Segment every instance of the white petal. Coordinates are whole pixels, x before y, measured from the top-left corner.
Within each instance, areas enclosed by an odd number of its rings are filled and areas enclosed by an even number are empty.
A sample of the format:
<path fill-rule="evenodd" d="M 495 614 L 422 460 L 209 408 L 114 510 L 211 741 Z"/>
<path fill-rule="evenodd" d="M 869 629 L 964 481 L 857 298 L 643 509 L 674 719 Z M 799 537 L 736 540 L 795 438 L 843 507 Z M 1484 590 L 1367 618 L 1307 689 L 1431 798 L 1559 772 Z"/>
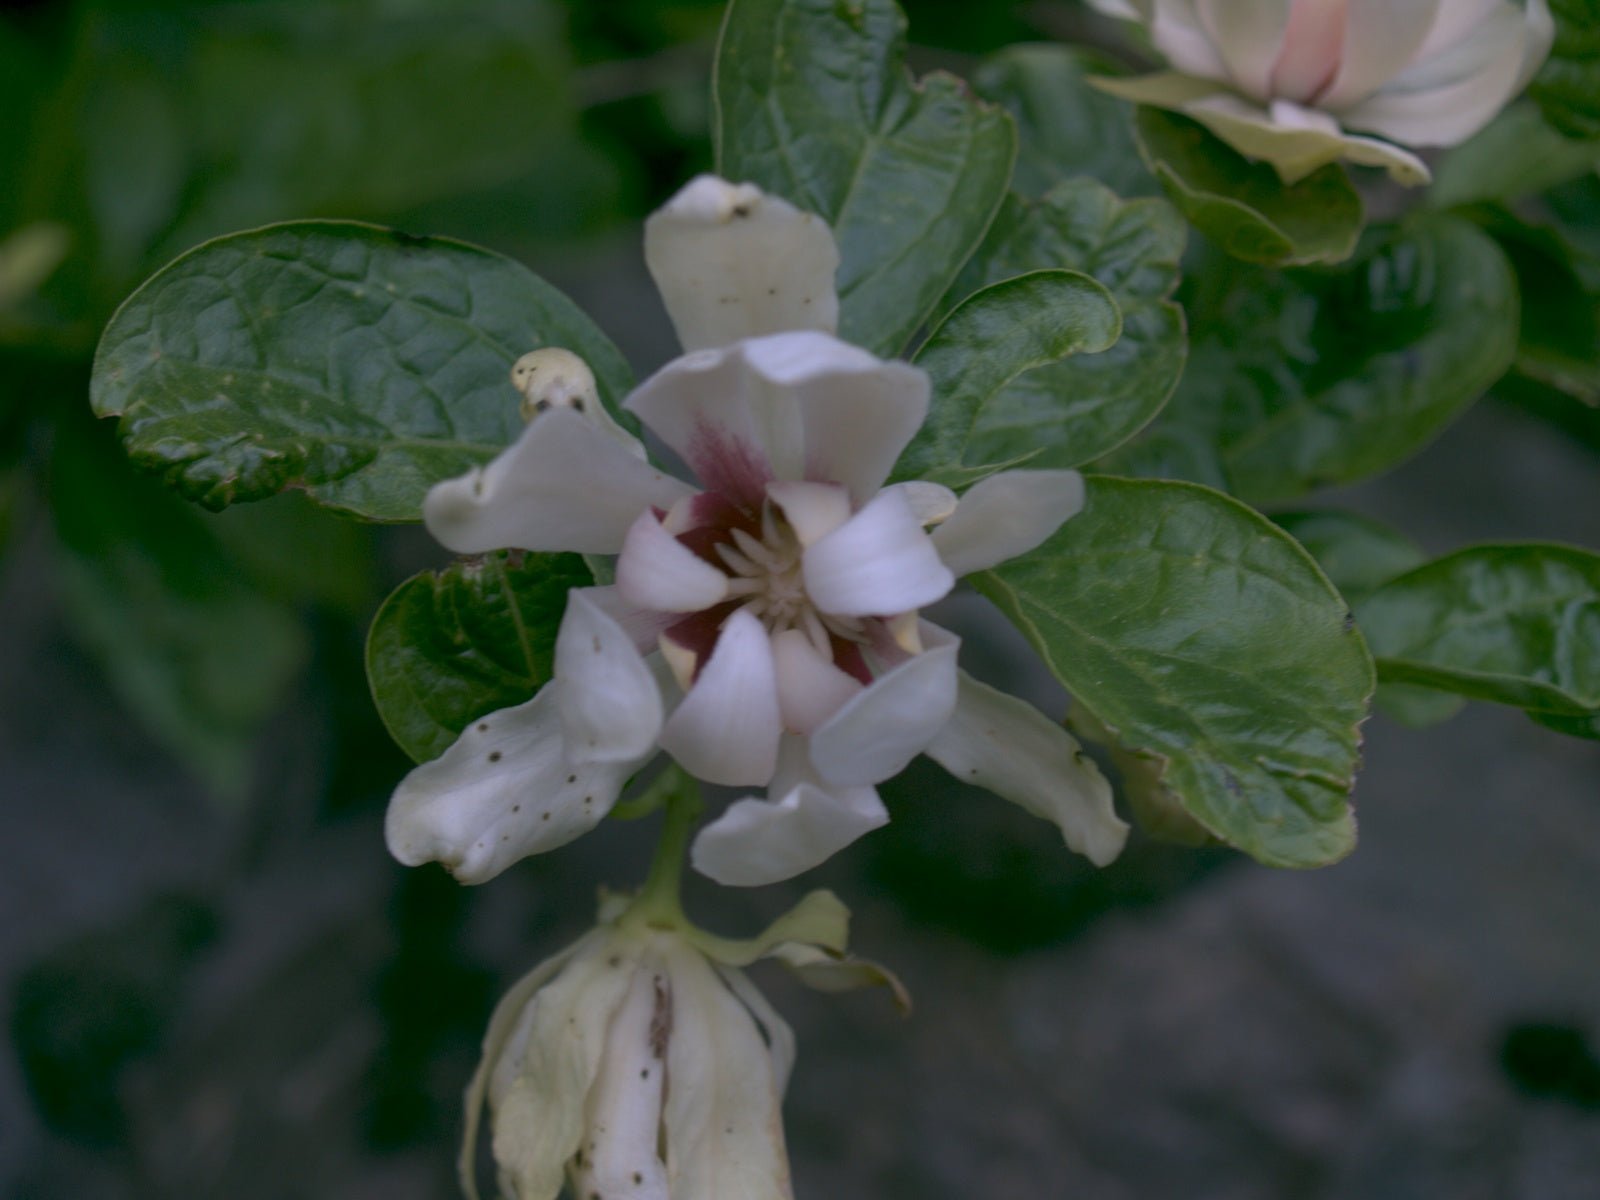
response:
<path fill-rule="evenodd" d="M 592 599 L 588 589 L 572 589 L 555 644 L 554 667 L 556 694 L 568 763 L 636 762 L 650 754 L 663 722 L 662 699 L 654 678 L 630 635 Z"/>
<path fill-rule="evenodd" d="M 785 1092 L 796 1056 L 796 1042 L 792 1030 L 743 971 L 735 967 L 714 963 L 717 973 L 751 1013 L 764 1033 L 773 1067 L 776 1091 L 780 1099 Z"/>
<path fill-rule="evenodd" d="M 615 586 L 602 586 L 584 589 L 591 601 L 625 630 L 641 654 L 647 654 L 657 649 L 659 636 L 667 628 L 680 619 L 679 615 L 641 608 L 621 597 Z"/>
<path fill-rule="evenodd" d="M 583 1164 L 574 1170 L 574 1194 L 581 1197 L 601 1196 L 609 1200 L 669 1200 L 666 1167 L 657 1154 L 667 1070 L 658 1039 L 660 1030 L 671 1022 L 671 994 L 661 971 L 646 960 L 633 972 L 629 988 L 606 1033 L 602 1058 L 585 1107 L 585 1138 Z"/>
<path fill-rule="evenodd" d="M 1512 5 L 1503 5 L 1468 36 L 1407 68 L 1362 102 L 1340 114 L 1344 124 L 1353 129 L 1368 130 L 1410 145 L 1446 146 L 1460 143 L 1487 123 L 1512 96 L 1521 81 L 1527 46 L 1527 28 L 1522 14 Z"/>
<path fill-rule="evenodd" d="M 1347 0 L 1346 30 L 1340 68 L 1332 86 L 1316 99 L 1319 105 L 1335 113 L 1365 98 L 1399 72 L 1418 53 L 1441 5 L 1439 0 L 1410 0 L 1406 4 L 1391 0 Z"/>
<path fill-rule="evenodd" d="M 609 939 L 596 939 L 549 984 L 537 992 L 507 1044 L 502 1060 L 492 1071 L 490 1087 L 494 1157 L 509 1188 L 503 1189 L 521 1200 L 555 1200 L 564 1181 L 565 1165 L 582 1145 L 585 1100 L 599 1071 L 607 1030 L 632 978 L 632 962 L 613 965 L 618 957 L 607 949 Z"/>
<path fill-rule="evenodd" d="M 1020 699 L 995 690 L 962 673 L 956 713 L 927 749 L 927 754 L 959 779 L 988 790 L 1057 825 L 1069 847 L 1102 867 L 1119 856 L 1129 829 L 1113 810 L 1111 786 L 1066 730 Z"/>
<path fill-rule="evenodd" d="M 1442 0 L 1436 7 L 1435 18 L 1425 40 L 1416 55 L 1417 59 L 1429 58 L 1458 43 L 1479 27 L 1494 13 L 1505 6 L 1505 0 Z"/>
<path fill-rule="evenodd" d="M 892 485 L 882 490 L 898 492 L 903 495 L 919 523 L 925 527 L 937 525 L 948 519 L 955 511 L 959 502 L 956 493 L 942 485 L 926 481 L 915 480 Z"/>
<path fill-rule="evenodd" d="M 697 555 L 664 528 L 653 511 L 647 510 L 640 514 L 628 531 L 616 567 L 616 585 L 619 595 L 626 601 L 643 609 L 674 613 L 698 612 L 720 603 L 727 596 L 728 576 Z"/>
<path fill-rule="evenodd" d="M 683 347 L 688 351 L 728 345 L 743 338 L 790 330 L 809 329 L 832 333 L 837 327 L 838 303 L 834 280 L 840 257 L 830 229 L 820 217 L 802 212 L 779 197 L 767 195 L 752 184 L 732 184 L 712 175 L 699 175 L 645 222 L 645 258 Z"/>
<path fill-rule="evenodd" d="M 1189 75 L 1217 81 L 1231 81 L 1229 69 L 1201 23 L 1192 0 L 1142 0 L 1151 13 L 1144 18 L 1148 22 L 1153 43 L 1175 69 Z"/>
<path fill-rule="evenodd" d="M 760 786 L 770 781 L 776 761 L 781 725 L 771 645 L 766 631 L 757 619 L 741 609 L 727 618 L 710 657 L 660 734 L 660 745 L 692 775 L 708 782 L 736 786 Z"/>
<path fill-rule="evenodd" d="M 1270 73 L 1283 45 L 1289 17 L 1290 0 L 1195 0 L 1195 8 L 1213 43 L 1227 64 L 1231 76 L 1239 88 L 1253 97 L 1264 100 L 1269 94 Z"/>
<path fill-rule="evenodd" d="M 691 490 L 683 483 L 651 467 L 574 410 L 557 409 L 532 420 L 517 441 L 484 467 L 431 487 L 422 509 L 429 532 L 446 547 L 460 553 L 478 553 L 501 548 L 610 554 L 620 549 L 626 532 L 640 511 L 654 505 L 665 509 Z"/>
<path fill-rule="evenodd" d="M 850 517 L 852 509 L 848 492 L 842 485 L 799 481 L 778 481 L 768 485 L 768 497 L 777 505 L 794 531 L 802 546 L 811 544 L 840 526 Z"/>
<path fill-rule="evenodd" d="M 810 737 L 810 759 L 821 779 L 834 786 L 875 784 L 896 774 L 930 743 L 950 718 L 957 702 L 956 659 L 959 640 L 946 634 L 948 641 L 934 645 L 882 675 L 841 708 Z"/>
<path fill-rule="evenodd" d="M 759 886 L 791 878 L 821 863 L 868 832 L 887 824 L 889 817 L 873 787 L 828 788 L 804 782 L 790 789 L 778 802 L 745 797 L 730 805 L 722 815 L 699 832 L 692 847 L 692 862 L 696 870 L 725 886 Z"/>
<path fill-rule="evenodd" d="M 1018 470 L 998 473 L 981 480 L 963 495 L 954 515 L 930 533 L 931 540 L 946 565 L 957 577 L 986 569 L 1035 549 L 1083 507 L 1085 494 L 1082 476 L 1074 470 L 1031 471 Z"/>
<path fill-rule="evenodd" d="M 764 499 L 767 481 L 777 479 L 843 483 L 858 505 L 875 492 L 926 415 L 929 389 L 926 373 L 906 363 L 881 361 L 867 352 L 820 332 L 792 332 L 747 340 L 721 350 L 689 354 L 668 364 L 634 391 L 626 404 L 689 465 L 706 488 L 753 507 Z"/>
<path fill-rule="evenodd" d="M 567 761 L 555 689 L 547 685 L 532 701 L 491 714 L 472 724 L 440 758 L 413 769 L 401 782 L 389 804 L 384 832 L 391 854 L 408 867 L 439 860 L 461 883 L 484 883 L 523 857 L 558 847 L 594 827 L 612 807 L 625 782 L 643 760 L 582 765 Z"/>
<path fill-rule="evenodd" d="M 1291 6 L 1282 48 L 1270 72 L 1269 85 L 1270 94 L 1303 103 L 1310 102 L 1333 81 L 1341 63 L 1347 16 L 1347 0 L 1295 0 Z"/>
<path fill-rule="evenodd" d="M 676 941 L 669 946 L 674 1025 L 666 1048 L 669 1085 L 664 1118 L 670 1196 L 699 1200 L 793 1200 L 783 1133 L 778 1084 L 766 1044 L 749 1012 L 697 950 Z"/>
<path fill-rule="evenodd" d="M 863 685 L 820 654 L 806 634 L 796 629 L 788 629 L 771 638 L 781 717 L 785 730 L 807 735 L 827 720 L 845 703 L 863 689 Z"/>
<path fill-rule="evenodd" d="M 932 604 L 950 591 L 955 582 L 903 494 L 889 490 L 878 495 L 841 527 L 804 550 L 801 567 L 807 592 L 815 606 L 825 613 L 844 615 L 891 615 Z"/>

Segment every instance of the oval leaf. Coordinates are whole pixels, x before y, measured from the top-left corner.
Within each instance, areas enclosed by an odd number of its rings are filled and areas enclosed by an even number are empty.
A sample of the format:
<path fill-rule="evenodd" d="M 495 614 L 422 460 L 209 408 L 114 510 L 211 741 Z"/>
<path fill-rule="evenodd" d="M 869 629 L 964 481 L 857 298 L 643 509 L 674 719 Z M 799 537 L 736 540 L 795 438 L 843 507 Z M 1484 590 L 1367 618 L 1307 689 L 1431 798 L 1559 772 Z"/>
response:
<path fill-rule="evenodd" d="M 1073 270 L 1038 271 L 986 287 L 959 305 L 928 338 L 913 360 L 931 376 L 934 401 L 929 417 L 896 466 L 896 477 L 929 479 L 959 488 L 1009 465 L 1021 465 L 1044 447 L 998 462 L 972 462 L 973 436 L 989 405 L 1004 388 L 1024 372 L 1082 353 L 1095 353 L 1111 347 L 1121 332 L 1121 315 L 1109 292 L 1093 278 Z M 1050 421 L 1046 412 L 1039 424 Z"/>
<path fill-rule="evenodd" d="M 527 701 L 550 678 L 555 639 L 569 590 L 592 582 L 581 557 L 500 551 L 479 559 L 459 561 L 440 572 L 426 571 L 401 584 L 380 607 L 369 632 L 366 655 L 368 677 L 376 707 L 394 739 L 416 762 L 430 761 L 448 748 L 471 721 L 490 712 Z"/>
<path fill-rule="evenodd" d="M 1600 716 L 1600 554 L 1552 543 L 1471 547 L 1426 564 L 1386 584 L 1358 606 L 1359 619 L 1371 643 L 1382 678 L 1568 717 Z"/>
<path fill-rule="evenodd" d="M 322 504 L 377 521 L 416 521 L 428 486 L 488 460 L 520 433 L 519 397 L 509 382 L 510 365 L 526 350 L 552 345 L 569 348 L 588 360 L 607 404 L 614 407 L 631 384 L 627 366 L 614 346 L 572 302 L 522 266 L 493 252 L 451 240 L 413 237 L 361 223 L 314 221 L 283 224 L 216 239 L 182 256 L 142 285 L 112 317 L 96 356 L 90 399 L 98 415 L 119 416 L 127 451 L 138 464 L 161 473 L 184 495 L 214 509 L 300 487 Z"/>
<path fill-rule="evenodd" d="M 1155 198 L 1124 201 L 1095 181 L 1079 178 L 1059 185 L 1035 202 L 1009 198 L 985 242 L 961 276 L 946 303 L 979 289 L 1043 266 L 1087 273 L 1108 289 L 1122 314 L 1122 333 L 1116 343 L 1101 353 L 1086 353 L 1027 372 L 999 392 L 982 410 L 967 436 L 964 461 L 970 464 L 1000 464 L 1031 456 L 1030 467 L 1069 468 L 1096 459 L 1135 434 L 1159 412 L 1178 383 L 1186 355 L 1183 311 L 1169 299 L 1177 284 L 1186 231 L 1180 216 L 1164 201 Z"/>
<path fill-rule="evenodd" d="M 1341 165 L 1326 165 L 1293 185 L 1284 185 L 1272 165 L 1247 159 L 1195 121 L 1154 108 L 1140 107 L 1134 125 L 1148 164 L 1170 197 L 1195 227 L 1234 257 L 1258 264 L 1280 266 L 1344 260 L 1355 250 L 1363 222 L 1362 204 Z"/>
<path fill-rule="evenodd" d="M 891 0 L 731 0 L 722 30 L 714 79 L 714 119 L 719 173 L 732 180 L 749 180 L 828 220 L 839 244 L 840 335 L 879 354 L 895 355 L 924 321 L 981 238 L 1005 195 L 1015 154 L 1015 132 L 1005 111 L 974 100 L 961 80 L 936 72 L 915 83 L 903 66 L 905 17 Z"/>
<path fill-rule="evenodd" d="M 1600 0 L 1548 0 L 1556 24 L 1556 34 L 1551 53 L 1529 90 L 1552 124 L 1569 137 L 1584 139 L 1600 139 Z"/>
<path fill-rule="evenodd" d="M 1354 847 L 1355 829 L 1348 799 L 1358 761 L 1359 731 L 1374 684 L 1372 663 L 1341 599 L 1303 549 L 1264 517 L 1227 497 L 1192 483 L 1090 477 L 1086 509 L 1037 550 L 973 580 L 1031 640 L 1058 678 L 1128 751 L 1163 765 L 1160 781 L 1189 815 L 1216 836 L 1269 865 L 1307 867 L 1333 862 Z"/>

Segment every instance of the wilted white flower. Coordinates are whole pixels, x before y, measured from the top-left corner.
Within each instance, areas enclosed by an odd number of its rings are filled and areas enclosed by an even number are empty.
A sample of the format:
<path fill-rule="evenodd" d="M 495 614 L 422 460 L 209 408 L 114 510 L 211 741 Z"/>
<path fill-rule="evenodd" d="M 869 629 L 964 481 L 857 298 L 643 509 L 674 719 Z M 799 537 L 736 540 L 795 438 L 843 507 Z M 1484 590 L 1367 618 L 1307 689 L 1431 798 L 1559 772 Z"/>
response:
<path fill-rule="evenodd" d="M 439 858 L 467 883 L 486 879 L 522 856 L 558 845 L 599 822 L 628 778 L 660 746 L 691 774 L 712 783 L 767 791 L 735 802 L 695 842 L 695 867 L 725 884 L 760 884 L 800 873 L 888 819 L 874 787 L 924 751 L 955 773 L 1058 823 L 1069 845 L 1101 864 L 1116 856 L 1126 835 L 1104 779 L 1057 722 L 956 670 L 957 638 L 917 616 L 963 576 L 1037 547 L 1082 506 L 1082 479 L 1073 471 L 1010 471 L 986 478 L 961 497 L 934 483 L 883 484 L 929 407 L 927 374 L 836 339 L 835 246 L 823 222 L 751 187 L 700 177 L 648 222 L 645 254 L 688 353 L 643 383 L 625 403 L 695 475 L 698 489 L 648 465 L 611 426 L 570 403 L 550 407 L 493 463 L 431 490 L 424 510 L 429 529 L 448 547 L 467 554 L 505 547 L 618 555 L 614 585 L 573 592 L 557 640 L 554 680 L 529 703 L 484 717 L 438 760 L 415 770 L 395 793 L 388 826 L 390 849 L 407 864 Z"/>
<path fill-rule="evenodd" d="M 1093 0 L 1101 9 L 1142 22 L 1174 71 L 1137 78 L 1096 80 L 1103 89 L 1137 102 L 1177 111 L 1203 124 L 1243 154 L 1272 163 L 1289 184 L 1338 158 L 1385 168 L 1401 183 L 1421 184 L 1431 177 L 1424 163 L 1404 147 L 1456 145 L 1484 126 L 1529 80 L 1549 51 L 1555 28 L 1544 0 L 1237 0 Z"/>
<path fill-rule="evenodd" d="M 487 1102 L 500 1189 L 507 1200 L 554 1200 L 566 1181 L 581 1200 L 708 1200 L 788 1200 L 792 1195 L 780 1108 L 795 1053 L 793 1033 L 739 968 L 760 957 L 774 957 L 793 966 L 802 979 L 826 990 L 866 984 L 887 984 L 903 1002 L 898 982 L 875 965 L 842 956 L 848 913 L 830 893 L 813 893 L 762 937 L 742 943 L 713 938 L 679 924 L 603 913 L 601 926 L 530 973 L 507 994 L 493 1013 L 480 1064 L 466 1096 L 466 1128 L 460 1166 L 463 1188 L 474 1199 L 477 1128 Z"/>

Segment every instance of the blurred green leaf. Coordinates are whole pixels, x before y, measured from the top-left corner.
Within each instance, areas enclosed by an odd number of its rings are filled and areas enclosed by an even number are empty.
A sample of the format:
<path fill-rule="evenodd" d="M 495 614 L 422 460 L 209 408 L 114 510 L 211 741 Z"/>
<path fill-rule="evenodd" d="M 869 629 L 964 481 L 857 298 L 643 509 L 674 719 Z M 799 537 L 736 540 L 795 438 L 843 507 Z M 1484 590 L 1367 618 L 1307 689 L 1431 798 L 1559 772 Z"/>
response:
<path fill-rule="evenodd" d="M 1034 467 L 1072 467 L 1097 458 L 1134 435 L 1160 411 L 1179 380 L 1186 352 L 1183 311 L 1169 298 L 1177 283 L 1186 230 L 1181 218 L 1163 199 L 1122 200 L 1093 180 L 1081 179 L 1061 183 L 1035 202 L 1009 197 L 984 243 L 945 299 L 947 305 L 978 289 L 1039 268 L 1063 268 L 1091 275 L 1108 289 L 1122 314 L 1122 336 L 1108 349 L 1032 370 L 1006 386 L 982 411 L 968 439 L 966 462 L 1001 463 L 1029 455 Z"/>
<path fill-rule="evenodd" d="M 251 751 L 261 726 L 278 708 L 309 653 L 305 633 L 294 611 L 254 589 L 223 550 L 205 518 L 130 469 L 104 429 L 77 432 L 64 425 L 52 463 L 50 496 L 63 552 L 58 565 L 63 600 L 74 631 L 103 663 L 108 681 L 134 719 L 195 772 L 223 799 L 239 799 L 248 784 Z"/>
<path fill-rule="evenodd" d="M 1126 750 L 1164 767 L 1160 780 L 1191 817 L 1213 834 L 1268 865 L 1307 867 L 1333 862 L 1352 850 L 1356 832 L 1347 799 L 1358 760 L 1359 729 L 1374 685 L 1371 660 L 1343 601 L 1301 546 L 1258 513 L 1214 491 L 1181 482 L 1090 477 L 1087 506 L 1040 548 L 973 580 L 1022 630 L 1058 678 Z"/>
<path fill-rule="evenodd" d="M 1346 512 L 1325 510 L 1312 512 L 1273 514 L 1272 519 L 1300 542 L 1311 553 L 1350 605 L 1356 604 L 1386 582 L 1426 561 L 1422 550 L 1402 534 L 1374 520 Z M 1450 719 L 1464 706 L 1464 700 L 1452 694 L 1406 684 L 1380 683 L 1374 700 L 1377 708 L 1406 726 L 1420 729 Z"/>
<path fill-rule="evenodd" d="M 1224 278 L 1207 273 L 1203 283 L 1220 283 L 1219 294 L 1199 296 L 1189 307 L 1193 334 L 1191 362 L 1149 449 L 1135 444 L 1103 465 L 1140 474 L 1174 465 L 1169 445 L 1175 438 L 1198 456 L 1210 446 L 1216 463 L 1200 465 L 1203 478 L 1221 476 L 1231 491 L 1255 503 L 1282 502 L 1324 486 L 1353 482 L 1392 467 L 1415 453 L 1488 389 L 1513 361 L 1518 327 L 1517 292 L 1509 263 L 1490 237 L 1457 218 L 1433 218 L 1375 240 L 1363 255 L 1337 271 L 1269 272 L 1236 268 Z"/>
<path fill-rule="evenodd" d="M 499 709 L 526 702 L 550 678 L 555 637 L 570 588 L 587 586 L 592 580 L 580 556 L 501 551 L 414 576 L 389 596 L 374 618 L 367 642 L 367 670 L 375 703 L 394 740 L 418 763 L 441 754 L 474 719 Z"/>
<path fill-rule="evenodd" d="M 374 530 L 318 507 L 302 495 L 288 493 L 268 503 L 232 507 L 207 519 L 207 523 L 232 558 L 263 594 L 296 605 L 317 605 L 363 623 L 379 597 Z"/>
<path fill-rule="evenodd" d="M 1362 202 L 1341 165 L 1331 163 L 1292 185 L 1283 184 L 1273 166 L 1247 159 L 1195 121 L 1161 110 L 1141 105 L 1135 119 L 1136 132 L 1150 168 L 1173 201 L 1194 226 L 1233 257 L 1261 265 L 1280 266 L 1343 261 L 1355 250 L 1363 222 Z"/>
<path fill-rule="evenodd" d="M 1439 166 L 1427 194 L 1428 203 L 1440 208 L 1494 201 L 1507 201 L 1541 192 L 1593 170 L 1600 164 L 1600 142 L 1583 142 L 1564 137 L 1547 123 L 1536 106 L 1521 102 L 1505 110 L 1478 134 L 1448 152 Z"/>
<path fill-rule="evenodd" d="M 1362 601 L 1357 610 L 1384 680 L 1415 684 L 1564 717 L 1592 718 L 1600 714 L 1600 555 L 1567 545 L 1529 543 L 1470 547 L 1423 565 L 1393 580 Z"/>
<path fill-rule="evenodd" d="M 1015 133 L 1008 114 L 973 99 L 962 81 L 938 71 L 914 82 L 903 65 L 905 18 L 892 0 L 731 0 L 719 45 L 714 87 L 718 171 L 728 178 L 751 181 L 828 220 L 839 244 L 840 335 L 881 354 L 896 354 L 924 321 L 979 242 L 1005 195 L 1015 154 Z"/>
<path fill-rule="evenodd" d="M 1556 22 L 1556 38 L 1549 57 L 1530 87 L 1530 93 L 1552 124 L 1563 133 L 1574 138 L 1600 139 L 1600 0 L 1549 0 L 1549 6 Z"/>
<path fill-rule="evenodd" d="M 1006 458 L 984 460 L 987 448 L 1001 442 L 991 431 L 986 439 L 977 436 L 987 408 L 1006 387 L 1027 371 L 1080 354 L 1102 352 L 1118 339 L 1122 321 L 1117 305 L 1103 285 L 1078 271 L 1042 270 L 1005 280 L 977 291 L 946 316 L 913 358 L 931 376 L 934 402 L 928 418 L 896 465 L 896 477 L 926 479 L 962 487 L 1009 465 L 1030 462 L 1060 429 L 1059 414 L 1048 411 L 1033 414 L 1032 423 L 1009 427 L 1004 445 L 1021 449 Z"/>
<path fill-rule="evenodd" d="M 300 222 L 220 238 L 185 255 L 150 279 L 122 305 L 101 339 L 90 396 L 97 414 L 121 416 L 121 431 L 134 462 L 161 474 L 185 496 L 213 508 L 301 487 L 321 504 L 372 520 L 415 521 L 428 486 L 488 460 L 520 433 L 519 398 L 509 382 L 509 367 L 524 351 L 548 345 L 568 347 L 590 363 L 605 401 L 614 408 L 631 383 L 628 368 L 615 347 L 571 301 L 519 264 L 478 247 L 344 222 Z"/>
<path fill-rule="evenodd" d="M 1019 152 L 1011 187 L 1022 197 L 1037 197 L 1064 180 L 1081 177 L 1092 178 L 1123 197 L 1155 193 L 1157 184 L 1143 162 L 1133 135 L 1129 105 L 1087 85 L 1086 76 L 1120 74 L 1117 64 L 1093 51 L 1076 47 L 1040 44 L 1011 46 L 981 63 L 972 80 L 977 93 L 1004 106 L 1013 116 L 1018 126 Z"/>

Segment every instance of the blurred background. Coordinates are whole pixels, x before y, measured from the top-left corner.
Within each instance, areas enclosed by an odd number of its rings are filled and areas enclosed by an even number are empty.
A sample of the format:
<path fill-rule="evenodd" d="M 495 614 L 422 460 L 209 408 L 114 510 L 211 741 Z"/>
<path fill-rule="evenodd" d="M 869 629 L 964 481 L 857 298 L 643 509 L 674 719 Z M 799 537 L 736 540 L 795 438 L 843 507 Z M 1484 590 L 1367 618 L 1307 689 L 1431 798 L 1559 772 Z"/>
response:
<path fill-rule="evenodd" d="M 117 303 L 148 273 L 205 237 L 293 216 L 349 216 L 485 243 L 525 261 L 591 312 L 644 373 L 675 350 L 640 257 L 640 220 L 709 159 L 707 78 L 721 5 L 707 0 L 343 0 L 323 3 L 35 2 L 0 7 L 0 842 L 0 1000 L 11 1038 L 0 1064 L 0 1192 L 20 1198 L 451 1198 L 461 1092 L 494 997 L 591 921 L 594 887 L 640 879 L 652 831 L 616 823 L 475 890 L 387 859 L 380 831 L 387 794 L 408 765 L 376 719 L 361 668 L 365 624 L 389 588 L 446 557 L 419 529 L 359 527 L 289 497 L 208 515 L 133 472 L 85 399 L 96 336 Z M 1424 733 L 1373 719 L 1357 798 L 1363 845 L 1347 863 L 1311 874 L 1272 873 L 1231 854 L 1167 848 L 1138 838 L 1115 867 L 1098 872 L 1064 852 L 1051 829 L 920 764 L 887 790 L 895 821 L 801 882 L 835 888 L 856 911 L 855 948 L 900 970 L 918 1004 L 907 1023 L 879 996 L 821 997 L 761 976 L 803 1046 L 786 1113 L 801 1198 L 1002 1197 L 1593 1200 L 1600 1181 L 1600 745 L 1548 734 L 1516 712 L 1477 706 Z M 1325 499 L 1395 522 L 1434 555 L 1473 541 L 1539 537 L 1600 547 L 1600 418 L 1524 390 L 1485 401 L 1398 473 Z M 1075 4 L 909 0 L 915 64 L 968 70 L 976 57 L 1011 42 L 1099 33 Z M 1062 695 L 979 601 L 947 601 L 977 665 L 1058 709 Z M 708 925 L 742 934 L 794 901 L 800 886 L 723 894 L 705 886 L 690 901 Z"/>

